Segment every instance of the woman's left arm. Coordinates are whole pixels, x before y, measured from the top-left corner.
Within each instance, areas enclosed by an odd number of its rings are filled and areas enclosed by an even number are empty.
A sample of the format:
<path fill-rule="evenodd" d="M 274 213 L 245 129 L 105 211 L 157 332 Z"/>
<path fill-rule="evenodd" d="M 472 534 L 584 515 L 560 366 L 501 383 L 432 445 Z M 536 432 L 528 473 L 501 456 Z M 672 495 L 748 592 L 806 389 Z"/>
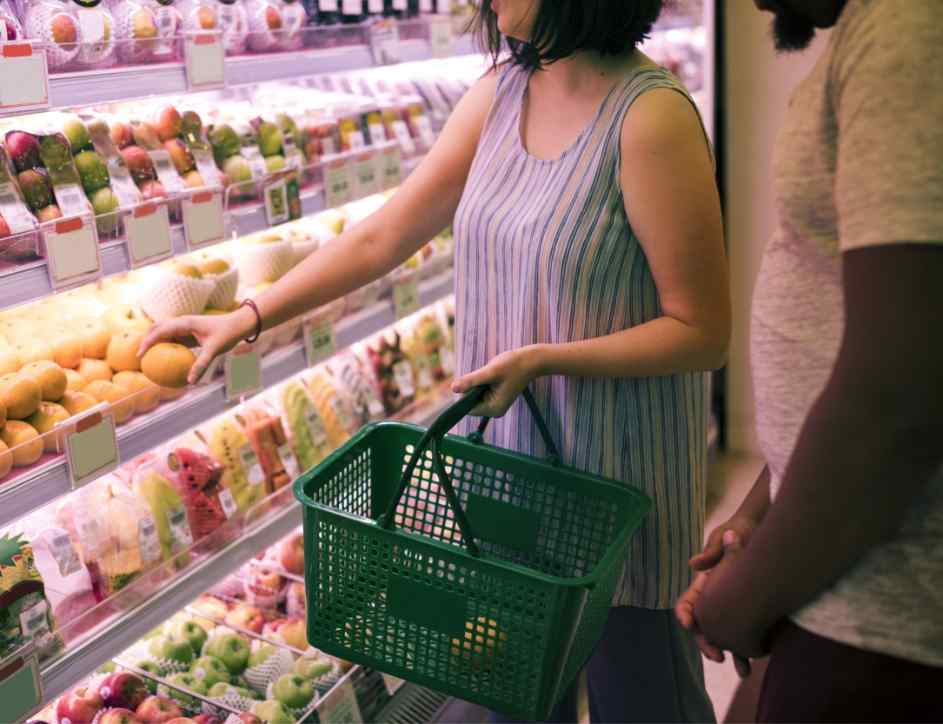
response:
<path fill-rule="evenodd" d="M 533 345 L 499 355 L 486 366 L 457 380 L 453 387 L 457 393 L 482 384 L 490 385 L 491 393 L 474 414 L 502 416 L 524 388 L 536 377 L 547 375 L 598 377 L 648 377 L 720 368 L 725 362 L 730 335 L 731 317 L 728 276 L 719 198 L 710 153 L 694 107 L 681 93 L 668 89 L 656 89 L 641 96 L 626 115 L 621 136 L 621 184 L 626 212 L 645 253 L 659 294 L 662 315 L 648 322 L 607 336 L 568 343 Z"/>

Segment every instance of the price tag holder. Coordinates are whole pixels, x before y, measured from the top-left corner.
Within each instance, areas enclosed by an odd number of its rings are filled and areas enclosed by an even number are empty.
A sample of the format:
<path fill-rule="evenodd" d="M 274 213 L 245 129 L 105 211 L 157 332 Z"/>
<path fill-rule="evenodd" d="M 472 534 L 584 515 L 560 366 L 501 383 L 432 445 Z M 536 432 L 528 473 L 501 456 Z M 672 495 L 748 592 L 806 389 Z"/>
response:
<path fill-rule="evenodd" d="M 384 190 L 396 187 L 400 185 L 402 178 L 402 153 L 398 144 L 386 146 L 376 157 L 377 167 L 377 174 L 380 181 L 381 188 Z"/>
<path fill-rule="evenodd" d="M 217 190 L 208 190 L 194 193 L 182 200 L 182 210 L 184 230 L 188 248 L 192 251 L 207 246 L 221 242 L 225 236 L 225 227 L 223 193 Z"/>
<path fill-rule="evenodd" d="M 286 179 L 283 175 L 271 181 L 266 182 L 263 189 L 266 218 L 269 226 L 274 226 L 287 222 L 290 218 L 290 212 Z"/>
<path fill-rule="evenodd" d="M 344 679 L 341 683 L 334 687 L 321 702 L 318 712 L 320 721 L 324 724 L 364 724 L 354 689 L 349 679 Z"/>
<path fill-rule="evenodd" d="M 333 323 L 329 320 L 322 320 L 314 323 L 306 323 L 303 328 L 305 349 L 308 365 L 313 366 L 333 356 L 336 351 L 336 342 Z"/>
<path fill-rule="evenodd" d="M 237 506 L 229 489 L 225 488 L 220 490 L 218 497 L 225 516 L 227 520 L 233 517 L 237 511 Z"/>
<path fill-rule="evenodd" d="M 73 490 L 80 488 L 117 468 L 120 462 L 113 414 L 100 409 L 108 406 L 102 405 L 89 410 L 87 414 L 74 422 L 74 431 L 65 435 L 65 449 L 71 484 Z"/>
<path fill-rule="evenodd" d="M 325 201 L 326 208 L 334 208 L 344 205 L 352 200 L 353 177 L 351 166 L 345 158 L 337 158 L 324 163 L 324 179 Z"/>
<path fill-rule="evenodd" d="M 368 40 L 375 65 L 388 65 L 400 63 L 401 58 L 398 27 L 395 21 L 390 18 L 372 23 L 368 30 Z"/>
<path fill-rule="evenodd" d="M 48 69 L 45 49 L 36 48 L 29 42 L 0 43 L 0 111 L 15 111 L 19 112 L 44 109 L 50 107 L 49 92 Z"/>
<path fill-rule="evenodd" d="M 286 443 L 278 448 L 279 457 L 283 464 L 286 474 L 293 480 L 297 479 L 301 473 L 299 464 L 292 450 L 290 445 Z"/>
<path fill-rule="evenodd" d="M 79 216 L 57 221 L 44 229 L 43 236 L 47 260 L 48 272 L 53 289 L 58 289 L 93 280 L 101 276 L 102 268 L 96 224 L 91 216 Z"/>
<path fill-rule="evenodd" d="M 238 401 L 243 397 L 258 391 L 262 385 L 260 359 L 256 350 L 240 354 L 231 353 L 225 357 L 225 396 L 228 401 Z"/>
<path fill-rule="evenodd" d="M 188 89 L 193 90 L 204 90 L 224 87 L 225 80 L 224 50 L 221 33 L 198 33 L 185 36 L 184 44 L 185 67 Z"/>
<path fill-rule="evenodd" d="M 131 267 L 135 268 L 169 258 L 173 253 L 168 206 L 163 203 L 151 202 L 138 206 L 128 213 L 125 219 L 125 228 Z"/>
<path fill-rule="evenodd" d="M 358 154 L 354 166 L 354 172 L 356 189 L 355 194 L 356 198 L 364 198 L 376 194 L 381 190 L 380 183 L 381 176 L 378 172 L 376 159 L 382 155 L 372 150 Z"/>
<path fill-rule="evenodd" d="M 393 297 L 395 313 L 397 319 L 401 319 L 414 313 L 420 309 L 421 303 L 418 287 L 418 282 L 415 278 L 411 280 L 394 285 L 393 290 Z"/>
<path fill-rule="evenodd" d="M 452 25 L 450 16 L 431 18 L 429 22 L 431 53 L 433 58 L 445 58 L 450 57 L 454 54 L 452 30 Z"/>
<path fill-rule="evenodd" d="M 43 699 L 42 682 L 40 677 L 37 656 L 31 653 L 9 658 L 0 663 L 0 699 L 3 703 L 4 719 L 11 721 L 25 721 L 29 715 L 41 706 Z"/>

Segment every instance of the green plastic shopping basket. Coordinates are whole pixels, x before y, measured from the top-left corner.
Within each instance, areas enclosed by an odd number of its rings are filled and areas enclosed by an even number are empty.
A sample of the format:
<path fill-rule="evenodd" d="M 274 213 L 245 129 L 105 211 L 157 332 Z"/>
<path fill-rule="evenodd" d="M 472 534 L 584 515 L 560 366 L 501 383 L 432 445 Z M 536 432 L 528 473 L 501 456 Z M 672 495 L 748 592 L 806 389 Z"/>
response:
<path fill-rule="evenodd" d="M 446 434 L 481 401 L 487 388 L 476 388 L 447 409 L 426 431 L 412 424 L 384 422 L 367 426 L 341 448 L 294 483 L 294 493 L 303 505 L 309 642 L 326 652 L 522 719 L 545 720 L 586 661 L 601 634 L 631 536 L 650 508 L 650 500 L 636 488 L 560 465 L 551 439 L 530 392 L 523 394 L 552 457 L 548 461 L 482 444 L 481 434 L 488 419 L 468 439 Z"/>

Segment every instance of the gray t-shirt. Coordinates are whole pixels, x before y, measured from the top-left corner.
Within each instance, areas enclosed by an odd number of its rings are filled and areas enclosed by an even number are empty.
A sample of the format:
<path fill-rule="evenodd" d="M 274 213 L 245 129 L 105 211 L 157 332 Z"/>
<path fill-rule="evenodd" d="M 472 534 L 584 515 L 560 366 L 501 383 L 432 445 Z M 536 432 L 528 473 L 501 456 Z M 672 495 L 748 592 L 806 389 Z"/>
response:
<path fill-rule="evenodd" d="M 943 244 L 943 0 L 849 0 L 820 61 L 794 94 L 777 146 L 775 167 L 778 226 L 765 254 L 753 301 L 752 354 L 760 442 L 770 466 L 774 496 L 810 408 L 824 388 L 837 356 L 844 322 L 840 254 L 852 249 L 906 242 Z M 943 666 L 943 473 L 941 469 L 910 509 L 904 526 L 893 540 L 872 550 L 839 581 L 793 617 L 804 628 L 837 641 L 932 665 Z"/>

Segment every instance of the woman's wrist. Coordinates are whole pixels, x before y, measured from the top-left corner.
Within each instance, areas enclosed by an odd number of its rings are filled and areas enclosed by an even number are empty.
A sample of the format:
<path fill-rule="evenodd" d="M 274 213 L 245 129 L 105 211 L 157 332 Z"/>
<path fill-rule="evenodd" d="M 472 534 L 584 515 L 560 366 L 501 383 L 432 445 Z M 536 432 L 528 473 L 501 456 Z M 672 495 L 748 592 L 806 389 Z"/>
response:
<path fill-rule="evenodd" d="M 552 349 L 553 345 L 547 344 L 534 344 L 523 348 L 524 356 L 524 362 L 530 378 L 534 379 L 551 374 L 552 356 Z"/>
<path fill-rule="evenodd" d="M 248 305 L 241 306 L 232 313 L 236 332 L 236 342 L 242 341 L 247 339 L 256 333 L 257 327 L 260 326 L 260 318 L 257 314 L 256 310 Z"/>

